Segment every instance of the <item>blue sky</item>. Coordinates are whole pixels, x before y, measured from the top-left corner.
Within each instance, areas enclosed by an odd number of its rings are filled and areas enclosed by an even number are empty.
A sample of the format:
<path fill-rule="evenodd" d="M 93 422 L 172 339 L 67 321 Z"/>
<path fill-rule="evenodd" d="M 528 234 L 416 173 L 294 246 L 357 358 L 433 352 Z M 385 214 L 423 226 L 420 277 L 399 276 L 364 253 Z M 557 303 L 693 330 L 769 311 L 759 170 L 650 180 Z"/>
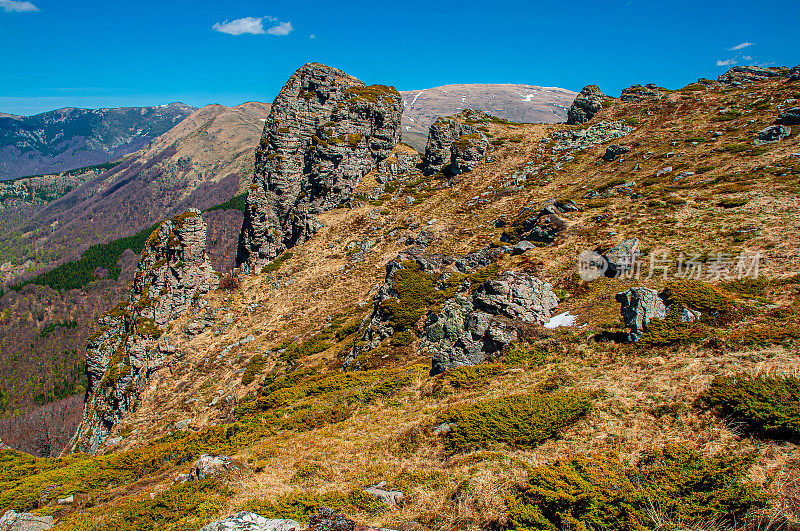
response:
<path fill-rule="evenodd" d="M 316 61 L 335 66 L 370 83 L 391 84 L 403 91 L 452 83 L 526 83 L 577 90 L 592 82 L 611 95 L 634 83 L 654 82 L 674 89 L 702 77 L 715 77 L 734 64 L 793 65 L 800 63 L 800 1 L 662 1 L 658 0 L 439 2 L 324 1 L 296 0 L 292 2 L 238 1 L 139 1 L 0 0 L 0 112 L 30 114 L 67 106 L 85 107 L 151 105 L 180 101 L 198 106 L 210 103 L 233 105 L 252 100 L 271 101 L 290 74 L 305 62 Z"/>

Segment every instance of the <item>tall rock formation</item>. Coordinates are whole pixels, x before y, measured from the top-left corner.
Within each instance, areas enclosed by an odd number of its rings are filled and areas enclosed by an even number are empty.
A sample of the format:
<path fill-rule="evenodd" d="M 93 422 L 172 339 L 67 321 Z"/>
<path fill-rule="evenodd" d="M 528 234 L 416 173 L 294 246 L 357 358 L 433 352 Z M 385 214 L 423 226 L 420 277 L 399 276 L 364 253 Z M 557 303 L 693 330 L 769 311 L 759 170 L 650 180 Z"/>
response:
<path fill-rule="evenodd" d="M 588 85 L 583 88 L 573 102 L 567 113 L 568 118 L 566 123 L 570 125 L 585 123 L 592 119 L 602 108 L 603 103 L 608 97 L 595 85 Z"/>
<path fill-rule="evenodd" d="M 212 268 L 206 253 L 206 226 L 198 210 L 192 209 L 165 222 L 149 236 L 142 253 L 135 274 L 130 297 L 106 314 L 100 321 L 101 327 L 87 342 L 87 372 L 89 384 L 82 422 L 68 450 L 95 453 L 113 426 L 132 411 L 152 372 L 164 366 L 165 359 L 173 350 L 168 343 L 159 339 L 169 323 L 195 304 L 198 296 L 216 287 L 219 277 Z"/>
<path fill-rule="evenodd" d="M 255 171 L 248 195 L 246 210 L 237 250 L 237 264 L 250 271 L 257 272 L 286 249 L 306 241 L 320 229 L 317 215 L 336 206 L 347 198 L 363 176 L 389 155 L 399 141 L 402 110 L 401 96 L 394 88 L 381 85 L 366 86 L 363 82 L 337 69 L 311 62 L 300 68 L 290 78 L 274 101 L 256 154 Z"/>
<path fill-rule="evenodd" d="M 423 161 L 423 172 L 429 175 L 441 172 L 450 177 L 469 171 L 483 159 L 489 144 L 488 138 L 475 126 L 483 122 L 497 119 L 483 112 L 467 109 L 454 116 L 441 118 L 432 124 L 430 128 Z"/>

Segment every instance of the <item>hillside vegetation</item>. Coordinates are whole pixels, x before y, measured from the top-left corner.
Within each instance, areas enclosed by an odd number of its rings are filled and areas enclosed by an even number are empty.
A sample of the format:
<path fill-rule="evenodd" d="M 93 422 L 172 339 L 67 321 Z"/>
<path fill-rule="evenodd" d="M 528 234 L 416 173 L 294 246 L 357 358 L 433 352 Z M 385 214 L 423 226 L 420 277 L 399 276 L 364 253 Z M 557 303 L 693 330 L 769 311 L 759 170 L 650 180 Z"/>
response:
<path fill-rule="evenodd" d="M 490 139 L 486 160 L 450 179 L 439 173 L 379 181 L 375 171 L 362 178 L 349 203 L 319 214 L 322 226 L 313 237 L 281 255 L 257 275 L 235 273 L 169 326 L 159 340 L 175 350 L 166 367 L 154 372 L 133 413 L 116 424 L 96 456 L 79 454 L 43 460 L 10 450 L 0 451 L 0 508 L 55 516 L 58 529 L 194 529 L 241 510 L 307 523 L 320 506 L 328 506 L 365 525 L 407 530 L 498 529 L 540 530 L 787 529 L 800 523 L 800 450 L 798 446 L 800 303 L 800 208 L 800 142 L 795 132 L 775 143 L 753 143 L 783 110 L 800 100 L 800 83 L 779 77 L 736 86 L 705 79 L 678 90 L 648 89 L 656 95 L 604 100 L 598 115 L 585 125 L 516 124 L 491 119 L 474 124 Z M 425 325 L 433 314 L 444 316 L 455 293 L 471 294 L 506 271 L 527 273 L 550 283 L 559 300 L 554 313 L 577 317 L 552 329 L 510 318 L 501 322 L 514 330 L 514 339 L 492 359 L 431 374 L 432 348 Z M 632 343 L 615 294 L 635 287 L 651 288 L 670 306 Z M 636 237 L 642 254 L 631 273 L 585 280 L 575 270 L 582 250 L 604 254 Z M 468 274 L 444 276 L 404 259 L 396 271 L 386 265 L 410 249 L 461 257 L 480 249 L 495 249 L 491 262 Z M 229 455 L 234 466 L 219 476 L 182 482 L 200 454 Z M 386 504 L 363 490 L 380 483 L 405 495 L 401 504 Z M 393 329 L 372 349 L 366 330 L 380 317 Z M 372 304 L 391 269 L 394 290 L 383 304 Z M 542 206 L 562 205 L 556 219 L 540 215 Z M 523 236 L 535 243 L 507 253 Z M 358 352 L 357 363 L 342 371 L 350 352 Z"/>

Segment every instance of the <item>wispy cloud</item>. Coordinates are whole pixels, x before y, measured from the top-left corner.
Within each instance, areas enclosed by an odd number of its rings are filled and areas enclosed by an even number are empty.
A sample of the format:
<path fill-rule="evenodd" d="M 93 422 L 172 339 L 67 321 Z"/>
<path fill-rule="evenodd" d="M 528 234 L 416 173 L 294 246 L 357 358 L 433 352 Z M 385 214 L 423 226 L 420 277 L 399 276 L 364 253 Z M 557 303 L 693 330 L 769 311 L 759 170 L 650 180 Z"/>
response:
<path fill-rule="evenodd" d="M 313 33 L 309 35 L 309 39 L 313 39 L 312 40 L 317 38 L 315 34 L 314 35 Z"/>
<path fill-rule="evenodd" d="M 34 5 L 33 3 L 25 1 L 7 0 L 0 0 L 0 7 L 6 12 L 30 12 L 39 11 L 39 8 Z"/>
<path fill-rule="evenodd" d="M 737 60 L 735 59 L 728 59 L 724 60 L 717 60 L 716 62 L 716 66 L 728 66 L 737 64 Z"/>
<path fill-rule="evenodd" d="M 291 22 L 281 22 L 265 29 L 264 22 L 271 23 L 277 22 L 277 18 L 266 16 L 264 17 L 246 17 L 220 23 L 214 23 L 212 30 L 231 35 L 236 35 L 251 34 L 256 35 L 267 34 L 281 36 L 290 34 L 293 29 Z"/>
<path fill-rule="evenodd" d="M 734 51 L 740 50 L 748 47 L 753 45 L 754 43 L 749 42 L 745 41 L 745 42 L 740 43 L 730 48 L 729 49 L 729 50 Z"/>
<path fill-rule="evenodd" d="M 274 26 L 269 28 L 266 32 L 271 35 L 282 36 L 287 35 L 292 32 L 294 28 L 290 22 L 281 22 Z"/>
<path fill-rule="evenodd" d="M 742 57 L 743 60 L 748 61 L 752 61 L 753 59 L 753 57 L 748 55 L 746 55 Z"/>

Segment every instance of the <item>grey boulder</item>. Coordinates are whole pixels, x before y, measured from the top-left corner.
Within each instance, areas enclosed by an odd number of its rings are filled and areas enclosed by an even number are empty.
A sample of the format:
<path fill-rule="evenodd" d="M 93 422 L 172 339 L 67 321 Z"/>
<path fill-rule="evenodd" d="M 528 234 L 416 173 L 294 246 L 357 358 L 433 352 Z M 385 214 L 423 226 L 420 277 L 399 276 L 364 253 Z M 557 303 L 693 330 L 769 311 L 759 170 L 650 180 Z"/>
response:
<path fill-rule="evenodd" d="M 208 477 L 224 475 L 230 471 L 238 468 L 228 456 L 214 456 L 206 454 L 202 454 L 198 460 L 194 464 L 189 474 L 189 480 L 201 480 Z"/>
<path fill-rule="evenodd" d="M 656 291 L 648 288 L 640 287 L 635 287 L 616 294 L 616 299 L 621 305 L 621 313 L 625 326 L 631 331 L 628 338 L 630 342 L 638 341 L 642 334 L 647 331 L 650 320 L 654 318 L 661 319 L 666 318 L 666 307 Z"/>
<path fill-rule="evenodd" d="M 800 107 L 793 107 L 784 110 L 780 113 L 776 122 L 777 124 L 786 125 L 800 125 Z"/>
<path fill-rule="evenodd" d="M 640 255 L 639 238 L 631 238 L 611 248 L 608 252 L 603 255 L 609 265 L 605 275 L 612 277 L 618 276 L 632 269 L 636 260 Z"/>
<path fill-rule="evenodd" d="M 754 145 L 761 145 L 780 141 L 787 137 L 791 134 L 791 128 L 785 125 L 772 125 L 761 130 L 758 134 L 756 140 L 752 141 Z"/>
<path fill-rule="evenodd" d="M 53 516 L 40 516 L 27 513 L 17 513 L 12 510 L 8 510 L 0 519 L 0 531 L 42 531 L 51 529 L 53 526 Z"/>
<path fill-rule="evenodd" d="M 621 155 L 629 152 L 629 149 L 622 146 L 616 145 L 612 145 L 607 148 L 605 154 L 604 152 L 603 158 L 605 161 L 610 162 L 618 159 Z"/>

